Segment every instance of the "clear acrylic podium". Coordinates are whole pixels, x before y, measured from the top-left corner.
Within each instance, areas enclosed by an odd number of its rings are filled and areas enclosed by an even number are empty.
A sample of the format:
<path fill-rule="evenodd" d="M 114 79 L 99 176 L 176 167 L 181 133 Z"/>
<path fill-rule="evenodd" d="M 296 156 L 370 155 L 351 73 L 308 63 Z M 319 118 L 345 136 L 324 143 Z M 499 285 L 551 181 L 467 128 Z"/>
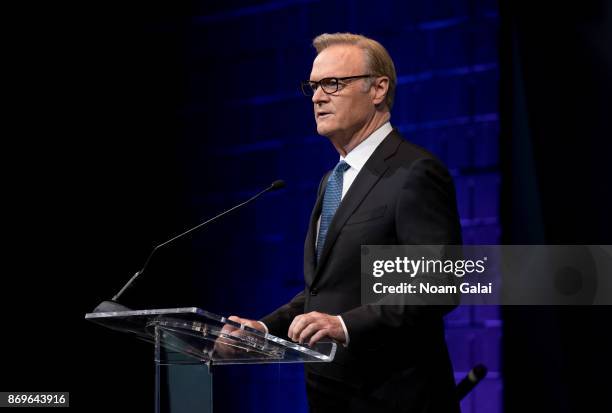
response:
<path fill-rule="evenodd" d="M 212 379 L 213 366 L 218 365 L 243 364 L 332 362 L 336 351 L 336 342 L 318 342 L 313 348 L 293 343 L 248 327 L 195 307 L 183 308 L 89 313 L 85 315 L 86 319 L 111 329 L 127 333 L 154 344 L 155 382 L 155 412 L 181 413 L 185 411 L 207 413 L 212 413 L 213 404 Z M 191 366 L 189 370 L 181 370 L 181 366 Z M 162 387 L 162 381 L 168 385 Z"/>

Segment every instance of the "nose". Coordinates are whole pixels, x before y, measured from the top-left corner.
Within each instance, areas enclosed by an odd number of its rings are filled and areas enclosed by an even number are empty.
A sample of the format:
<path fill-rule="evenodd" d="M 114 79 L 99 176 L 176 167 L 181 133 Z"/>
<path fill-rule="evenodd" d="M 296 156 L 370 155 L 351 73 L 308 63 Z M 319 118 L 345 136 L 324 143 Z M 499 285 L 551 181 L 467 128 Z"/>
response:
<path fill-rule="evenodd" d="M 312 96 L 312 102 L 316 104 L 319 103 L 329 101 L 329 96 L 321 89 L 323 88 L 319 86 L 314 92 Z"/>

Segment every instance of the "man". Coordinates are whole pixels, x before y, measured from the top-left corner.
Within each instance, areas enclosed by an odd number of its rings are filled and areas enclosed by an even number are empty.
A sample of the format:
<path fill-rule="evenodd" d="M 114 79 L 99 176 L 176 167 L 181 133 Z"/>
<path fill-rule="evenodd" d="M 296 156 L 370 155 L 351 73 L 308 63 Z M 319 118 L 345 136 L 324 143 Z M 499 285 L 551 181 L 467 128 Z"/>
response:
<path fill-rule="evenodd" d="M 303 91 L 312 97 L 318 134 L 328 138 L 341 157 L 338 165 L 322 179 L 306 237 L 304 258 L 305 288 L 288 303 L 259 321 L 243 319 L 235 316 L 231 319 L 272 334 L 311 345 L 322 339 L 333 340 L 341 344 L 333 362 L 306 364 L 307 394 L 311 412 L 459 412 L 458 404 L 454 396 L 454 380 L 444 336 L 443 315 L 453 307 L 436 306 L 362 305 L 360 301 L 360 245 L 409 244 L 461 244 L 461 234 L 453 184 L 447 170 L 433 155 L 403 139 L 389 124 L 397 79 L 393 63 L 385 48 L 374 40 L 359 35 L 340 33 L 320 35 L 312 42 L 318 54 L 315 58 L 309 80 L 303 84 Z"/>

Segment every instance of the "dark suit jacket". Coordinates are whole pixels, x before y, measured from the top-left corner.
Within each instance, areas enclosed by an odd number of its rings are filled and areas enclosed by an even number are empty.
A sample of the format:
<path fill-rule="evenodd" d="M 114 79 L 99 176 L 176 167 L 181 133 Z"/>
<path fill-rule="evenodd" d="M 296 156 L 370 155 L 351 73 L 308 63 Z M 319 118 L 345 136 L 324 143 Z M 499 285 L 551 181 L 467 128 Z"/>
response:
<path fill-rule="evenodd" d="M 315 263 L 315 232 L 329 173 L 324 176 L 319 187 L 318 198 L 312 213 L 305 243 L 304 264 L 305 288 L 288 303 L 262 319 L 274 336 L 287 337 L 288 327 L 295 316 L 312 311 L 342 316 L 350 337 L 348 348 L 340 346 L 333 362 L 306 364 L 307 377 L 323 377 L 341 382 L 358 389 L 382 389 L 383 397 L 396 398 L 401 405 L 411 407 L 413 411 L 455 411 L 453 375 L 444 337 L 443 315 L 453 308 L 448 306 L 361 306 L 360 245 L 421 244 L 461 244 L 461 231 L 452 179 L 442 163 L 425 150 L 406 141 L 395 130 L 383 140 L 363 167 L 343 199 L 331 223 L 320 261 Z"/>

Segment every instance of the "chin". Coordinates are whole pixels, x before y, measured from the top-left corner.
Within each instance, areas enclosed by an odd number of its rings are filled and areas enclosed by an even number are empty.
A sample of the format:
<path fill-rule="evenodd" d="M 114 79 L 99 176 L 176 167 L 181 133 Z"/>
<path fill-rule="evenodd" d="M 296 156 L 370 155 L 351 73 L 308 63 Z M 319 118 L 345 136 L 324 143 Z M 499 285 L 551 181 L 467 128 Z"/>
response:
<path fill-rule="evenodd" d="M 317 133 L 322 136 L 328 136 L 333 133 L 333 128 L 330 128 L 329 126 L 318 124 L 317 127 Z"/>

